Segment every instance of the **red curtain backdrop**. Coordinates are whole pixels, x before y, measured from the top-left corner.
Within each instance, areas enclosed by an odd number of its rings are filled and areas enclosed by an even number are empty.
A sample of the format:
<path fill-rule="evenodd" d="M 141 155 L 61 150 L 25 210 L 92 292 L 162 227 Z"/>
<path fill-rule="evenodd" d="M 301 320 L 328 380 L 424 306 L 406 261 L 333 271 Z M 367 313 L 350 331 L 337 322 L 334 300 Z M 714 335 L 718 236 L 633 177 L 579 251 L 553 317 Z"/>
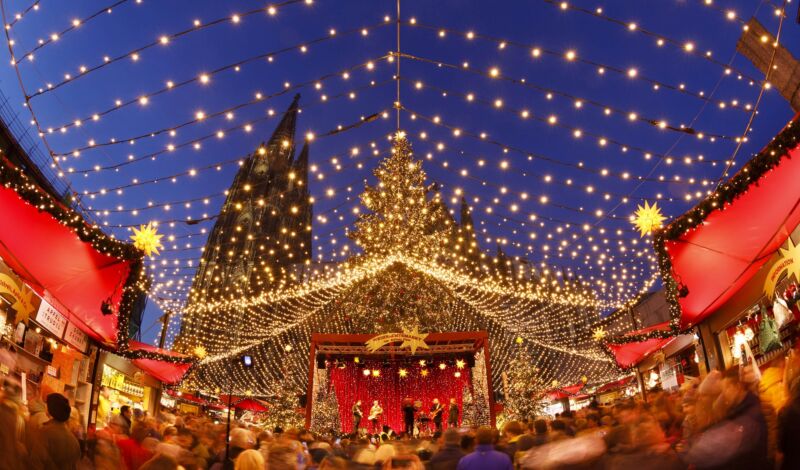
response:
<path fill-rule="evenodd" d="M 384 411 L 381 421 L 381 425 L 387 424 L 398 433 L 403 431 L 404 427 L 401 405 L 404 398 L 410 397 L 414 400 L 421 400 L 425 411 L 429 411 L 434 398 L 438 398 L 444 407 L 443 421 L 445 428 L 447 423 L 447 414 L 450 398 L 456 398 L 459 408 L 459 424 L 463 411 L 462 402 L 464 386 L 471 388 L 471 376 L 469 368 L 459 369 L 452 365 L 443 370 L 439 369 L 438 363 L 427 366 L 428 376 L 422 377 L 420 364 L 416 362 L 392 362 L 390 367 L 385 367 L 382 362 L 365 362 L 362 368 L 351 362 L 344 368 L 332 367 L 330 385 L 335 388 L 343 431 L 347 433 L 353 432 L 352 407 L 360 398 L 364 415 L 361 426 L 369 428 L 368 417 L 373 400 L 378 399 Z M 380 371 L 380 377 L 365 376 L 363 372 L 366 369 Z M 404 368 L 409 372 L 405 378 L 400 378 L 399 368 Z M 460 377 L 454 377 L 457 371 L 462 373 Z"/>

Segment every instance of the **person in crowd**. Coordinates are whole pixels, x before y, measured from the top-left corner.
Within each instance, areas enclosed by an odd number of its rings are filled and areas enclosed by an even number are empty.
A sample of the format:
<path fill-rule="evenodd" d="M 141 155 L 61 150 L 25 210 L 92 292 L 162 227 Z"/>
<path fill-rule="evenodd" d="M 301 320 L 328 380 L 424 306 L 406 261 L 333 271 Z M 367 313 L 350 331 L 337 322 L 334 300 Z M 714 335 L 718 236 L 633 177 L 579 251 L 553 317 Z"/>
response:
<path fill-rule="evenodd" d="M 33 468 L 41 468 L 47 470 L 54 469 L 73 470 L 77 468 L 77 464 L 81 457 L 80 445 L 78 441 L 68 428 L 67 423 L 70 417 L 71 407 L 66 397 L 57 393 L 51 393 L 46 397 L 47 413 L 51 419 L 42 426 L 38 437 L 31 453 L 31 463 Z"/>
<path fill-rule="evenodd" d="M 154 452 L 147 449 L 143 446 L 144 439 L 147 438 L 149 430 L 144 421 L 138 421 L 133 424 L 130 438 L 119 440 L 117 443 L 125 470 L 138 470 L 148 461 L 154 456 Z"/>
<path fill-rule="evenodd" d="M 234 470 L 236 458 L 246 450 L 253 449 L 256 443 L 255 437 L 251 431 L 243 428 L 236 428 L 230 431 L 230 440 L 227 458 L 226 458 L 224 446 L 219 453 L 217 463 L 212 466 L 210 470 Z M 270 448 L 270 459 L 273 452 Z"/>
<path fill-rule="evenodd" d="M 435 427 L 436 432 L 441 432 L 442 428 L 443 418 L 443 407 L 438 398 L 434 398 L 430 410 L 430 415 Z"/>
<path fill-rule="evenodd" d="M 265 470 L 265 461 L 261 453 L 253 449 L 248 449 L 239 454 L 235 461 L 234 470 Z"/>
<path fill-rule="evenodd" d="M 458 462 L 467 454 L 460 448 L 461 437 L 458 431 L 453 427 L 446 429 L 442 437 L 442 445 L 436 453 L 431 458 L 428 465 L 428 470 L 457 470 Z"/>
<path fill-rule="evenodd" d="M 787 358 L 784 375 L 784 383 L 786 390 L 786 402 L 778 417 L 778 447 L 783 457 L 780 468 L 784 470 L 793 469 L 800 469 L 800 446 L 798 446 L 798 436 L 800 436 L 800 356 L 793 349 Z"/>
<path fill-rule="evenodd" d="M 158 454 L 144 464 L 140 468 L 140 470 L 178 470 L 178 464 L 176 460 L 169 456 L 161 454 Z"/>
<path fill-rule="evenodd" d="M 503 436 L 506 440 L 506 444 L 503 450 L 513 461 L 517 450 L 517 442 L 524 432 L 524 429 L 522 423 L 518 421 L 508 421 L 503 428 Z"/>
<path fill-rule="evenodd" d="M 512 462 L 508 455 L 494 449 L 495 431 L 488 427 L 480 427 L 476 434 L 476 446 L 473 452 L 463 457 L 459 462 L 457 466 L 457 470 L 513 470 Z"/>
<path fill-rule="evenodd" d="M 542 419 L 538 419 L 534 421 L 534 439 L 533 446 L 539 446 L 545 444 L 549 442 L 548 429 L 548 425 L 546 420 Z"/>
<path fill-rule="evenodd" d="M 768 469 L 767 448 L 767 426 L 758 397 L 746 388 L 740 379 L 740 369 L 732 368 L 724 373 L 720 386 L 720 393 L 713 405 L 714 413 L 724 418 L 701 432 L 691 444 L 684 456 L 684 461 L 698 469 Z"/>
<path fill-rule="evenodd" d="M 451 398 L 448 413 L 448 427 L 453 428 L 458 427 L 459 421 L 459 410 L 457 402 L 455 398 Z"/>

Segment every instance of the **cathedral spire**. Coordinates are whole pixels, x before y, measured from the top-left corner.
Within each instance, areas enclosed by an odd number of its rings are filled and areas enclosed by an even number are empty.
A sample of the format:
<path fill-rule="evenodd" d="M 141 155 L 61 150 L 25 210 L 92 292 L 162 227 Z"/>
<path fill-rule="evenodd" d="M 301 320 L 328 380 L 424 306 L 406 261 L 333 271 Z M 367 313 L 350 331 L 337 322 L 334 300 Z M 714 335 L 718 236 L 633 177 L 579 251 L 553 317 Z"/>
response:
<path fill-rule="evenodd" d="M 299 110 L 299 104 L 300 94 L 296 94 L 290 105 L 283 114 L 281 120 L 275 129 L 267 144 L 267 155 L 272 165 L 282 168 L 291 164 L 294 157 L 294 142 L 296 130 L 297 117 Z"/>

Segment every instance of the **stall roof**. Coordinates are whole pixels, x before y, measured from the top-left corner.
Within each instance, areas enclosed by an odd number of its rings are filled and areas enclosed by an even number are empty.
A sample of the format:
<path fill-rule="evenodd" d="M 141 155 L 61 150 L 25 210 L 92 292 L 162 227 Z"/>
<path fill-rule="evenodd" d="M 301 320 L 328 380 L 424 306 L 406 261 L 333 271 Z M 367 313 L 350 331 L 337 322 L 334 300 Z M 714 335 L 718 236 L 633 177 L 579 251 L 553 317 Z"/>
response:
<path fill-rule="evenodd" d="M 670 328 L 669 322 L 663 322 L 644 329 L 631 332 L 619 338 L 609 340 L 606 346 L 613 355 L 619 367 L 625 369 L 629 368 L 634 366 L 650 355 L 664 347 L 675 339 L 674 337 L 668 337 L 664 338 L 656 337 L 651 338 L 640 341 L 627 341 L 627 338 L 633 338 L 640 337 L 657 332 L 668 332 Z"/>
<path fill-rule="evenodd" d="M 86 223 L 78 213 L 66 207 L 32 182 L 29 178 L 4 158 L 0 159 L 0 257 L 39 294 L 51 300 L 59 310 L 90 337 L 108 346 L 117 347 L 119 319 L 117 313 L 123 310 L 125 287 L 138 280 L 141 253 L 130 245 L 110 238 L 97 228 Z M 106 301 L 115 313 L 104 314 L 101 306 Z M 122 311 L 126 325 L 130 311 Z"/>
<path fill-rule="evenodd" d="M 160 355 L 162 359 L 153 359 L 144 357 L 132 359 L 133 364 L 163 383 L 168 384 L 174 384 L 180 381 L 193 364 L 193 358 L 176 352 L 162 349 L 143 343 L 131 340 L 127 352 L 128 355 L 136 356 L 143 353 L 154 353 Z"/>
<path fill-rule="evenodd" d="M 669 278 L 667 285 L 668 298 L 673 305 L 679 306 L 680 320 L 673 325 L 683 330 L 697 324 L 723 305 L 753 277 L 787 239 L 800 220 L 800 126 L 796 116 L 776 138 L 733 177 L 697 206 L 671 223 L 667 228 L 656 236 L 655 244 L 661 267 L 662 275 Z"/>

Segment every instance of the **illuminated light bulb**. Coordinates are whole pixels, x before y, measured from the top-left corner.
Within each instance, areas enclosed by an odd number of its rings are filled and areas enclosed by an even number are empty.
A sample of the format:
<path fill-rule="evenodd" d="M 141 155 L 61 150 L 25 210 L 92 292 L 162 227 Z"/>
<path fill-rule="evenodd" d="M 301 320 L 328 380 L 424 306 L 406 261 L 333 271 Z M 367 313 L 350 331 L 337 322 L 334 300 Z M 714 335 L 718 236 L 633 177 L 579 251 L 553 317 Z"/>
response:
<path fill-rule="evenodd" d="M 737 13 L 733 10 L 728 10 L 726 13 L 726 15 L 727 19 L 731 20 L 735 20 L 737 15 L 735 14 Z"/>
<path fill-rule="evenodd" d="M 440 363 L 438 367 L 439 367 L 440 370 L 445 370 L 447 366 L 446 365 L 445 363 Z"/>
<path fill-rule="evenodd" d="M 235 23 L 239 23 L 240 21 L 241 20 L 239 15 L 233 15 L 231 18 L 232 22 Z"/>
<path fill-rule="evenodd" d="M 541 51 L 539 48 L 536 48 L 532 49 L 531 53 L 533 57 L 540 57 L 541 53 Z"/>
<path fill-rule="evenodd" d="M 501 108 L 503 105 L 503 101 L 500 99 L 496 99 L 494 102 L 494 106 L 498 108 Z"/>
<path fill-rule="evenodd" d="M 73 27 L 77 27 L 80 26 L 81 23 L 79 19 L 74 19 L 72 22 Z"/>
<path fill-rule="evenodd" d="M 523 119 L 528 118 L 530 113 L 529 112 L 528 110 L 522 110 L 520 114 Z"/>
<path fill-rule="evenodd" d="M 373 70 L 374 68 L 374 63 L 372 62 L 368 62 L 366 66 L 367 69 L 369 70 Z"/>
<path fill-rule="evenodd" d="M 695 47 L 694 43 L 690 42 L 688 42 L 684 44 L 684 47 L 685 51 L 690 52 L 692 52 L 693 51 Z"/>
<path fill-rule="evenodd" d="M 474 94 L 472 93 L 468 93 L 466 96 L 467 101 L 473 101 L 474 99 Z"/>
<path fill-rule="evenodd" d="M 638 27 L 637 23 L 633 23 L 633 22 L 628 24 L 628 29 L 631 31 L 635 31 Z"/>
<path fill-rule="evenodd" d="M 638 118 L 638 117 L 637 113 L 633 112 L 630 112 L 628 116 L 629 120 L 634 121 Z"/>
<path fill-rule="evenodd" d="M 206 116 L 204 112 L 203 111 L 199 111 L 197 112 L 196 112 L 195 116 L 197 120 L 201 120 L 205 119 Z"/>
<path fill-rule="evenodd" d="M 144 96 L 143 96 L 139 98 L 139 102 L 141 105 L 145 105 L 148 104 L 149 100 L 148 97 Z M 118 100 L 117 102 L 117 106 L 119 106 L 121 105 L 121 101 Z"/>
<path fill-rule="evenodd" d="M 418 89 L 422 89 L 423 87 L 423 83 L 421 81 L 417 81 L 415 84 L 415 88 Z"/>
<path fill-rule="evenodd" d="M 363 371 L 363 375 L 365 376 L 369 376 L 371 373 L 372 372 L 368 369 L 364 369 Z"/>
<path fill-rule="evenodd" d="M 575 129 L 573 133 L 574 137 L 576 138 L 580 138 L 582 135 L 582 131 L 579 129 Z"/>
<path fill-rule="evenodd" d="M 565 56 L 566 60 L 570 61 L 574 61 L 575 60 L 577 56 L 575 51 L 573 50 L 568 50 L 565 54 Z"/>
<path fill-rule="evenodd" d="M 638 70 L 635 68 L 630 68 L 627 72 L 628 77 L 631 78 L 635 78 L 638 74 Z"/>
<path fill-rule="evenodd" d="M 460 371 L 456 371 L 454 374 L 455 379 L 456 378 L 460 378 L 462 374 Z"/>
<path fill-rule="evenodd" d="M 466 33 L 466 38 L 470 40 L 474 39 L 475 35 L 474 32 L 470 31 Z"/>
<path fill-rule="evenodd" d="M 557 122 L 557 117 L 554 115 L 550 115 L 548 118 L 548 123 L 552 125 L 556 124 Z"/>
<path fill-rule="evenodd" d="M 206 84 L 210 82 L 210 78 L 209 75 L 205 74 L 201 74 L 199 77 L 199 81 L 203 84 Z"/>
<path fill-rule="evenodd" d="M 159 40 L 161 44 L 168 44 L 169 42 L 169 37 L 167 36 L 161 36 Z"/>
<path fill-rule="evenodd" d="M 311 141 L 313 141 L 315 137 L 314 133 L 312 132 L 307 132 L 305 138 L 306 136 L 306 140 Z"/>
<path fill-rule="evenodd" d="M 489 73 L 491 77 L 495 78 L 499 76 L 500 74 L 500 72 L 498 68 L 496 67 L 494 67 L 490 69 Z"/>

